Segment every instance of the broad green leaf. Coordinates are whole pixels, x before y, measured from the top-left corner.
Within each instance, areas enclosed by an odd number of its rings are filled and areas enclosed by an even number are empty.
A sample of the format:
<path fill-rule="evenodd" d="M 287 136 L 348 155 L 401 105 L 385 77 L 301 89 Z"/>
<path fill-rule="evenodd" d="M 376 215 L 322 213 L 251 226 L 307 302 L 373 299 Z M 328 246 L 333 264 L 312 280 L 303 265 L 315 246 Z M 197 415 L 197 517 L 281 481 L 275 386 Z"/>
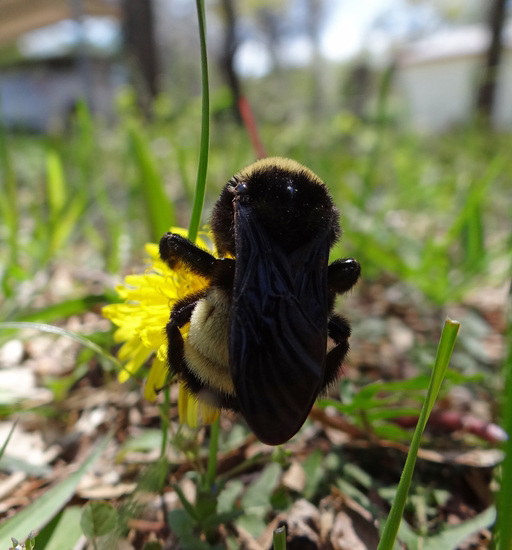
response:
<path fill-rule="evenodd" d="M 243 483 L 239 480 L 235 479 L 228 482 L 224 488 L 220 493 L 217 501 L 218 503 L 217 508 L 219 513 L 227 512 L 233 510 L 236 502 L 243 490 Z"/>
<path fill-rule="evenodd" d="M 80 525 L 85 536 L 89 539 L 93 539 L 107 534 L 111 532 L 116 528 L 118 516 L 116 509 L 109 503 L 102 501 L 89 501 L 82 510 L 80 521 Z"/>
<path fill-rule="evenodd" d="M 262 472 L 254 482 L 250 485 L 242 499 L 242 508 L 245 510 L 256 507 L 263 507 L 265 508 L 269 506 L 270 498 L 271 494 L 277 486 L 282 472 L 281 466 L 275 462 L 269 464 Z"/>
<path fill-rule="evenodd" d="M 302 464 L 303 469 L 305 474 L 306 482 L 304 490 L 304 497 L 309 500 L 314 496 L 318 488 L 318 487 L 325 475 L 325 470 L 322 464 L 324 455 L 318 448 L 306 458 Z"/>

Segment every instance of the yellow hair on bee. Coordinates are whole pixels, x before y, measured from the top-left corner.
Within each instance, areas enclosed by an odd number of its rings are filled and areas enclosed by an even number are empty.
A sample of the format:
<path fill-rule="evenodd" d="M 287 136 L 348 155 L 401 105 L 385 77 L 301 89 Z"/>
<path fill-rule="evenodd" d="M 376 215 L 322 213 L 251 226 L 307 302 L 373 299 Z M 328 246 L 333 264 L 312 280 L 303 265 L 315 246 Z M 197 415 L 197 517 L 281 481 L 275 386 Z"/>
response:
<path fill-rule="evenodd" d="M 289 172 L 302 174 L 308 178 L 311 181 L 320 185 L 324 186 L 325 184 L 315 173 L 305 166 L 294 160 L 282 157 L 268 157 L 257 161 L 243 169 L 235 176 L 236 179 L 244 181 L 250 178 L 250 177 L 254 172 L 264 170 L 269 171 L 277 169 L 278 170 L 284 170 Z"/>
<path fill-rule="evenodd" d="M 229 331 L 229 314 L 230 300 L 225 291 L 213 287 L 205 298 L 201 299 L 195 307 L 191 318 L 189 335 L 185 341 L 184 355 L 188 366 L 197 378 L 207 385 L 224 394 L 234 395 L 234 389 L 229 366 L 229 352 L 227 335 Z"/>

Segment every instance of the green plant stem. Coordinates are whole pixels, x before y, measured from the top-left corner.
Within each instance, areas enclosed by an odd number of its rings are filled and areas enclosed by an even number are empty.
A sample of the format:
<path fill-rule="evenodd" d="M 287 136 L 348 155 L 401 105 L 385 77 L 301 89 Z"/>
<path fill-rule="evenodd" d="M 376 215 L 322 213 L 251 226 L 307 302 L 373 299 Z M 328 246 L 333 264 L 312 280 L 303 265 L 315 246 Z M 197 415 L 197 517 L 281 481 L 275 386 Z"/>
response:
<path fill-rule="evenodd" d="M 418 422 L 415 430 L 394 501 L 384 527 L 377 550 L 392 550 L 393 548 L 405 507 L 422 435 L 436 399 L 447 369 L 455 343 L 460 325 L 457 321 L 447 319 L 445 323 L 437 351 L 435 362 L 426 398 L 423 404 Z"/>
<path fill-rule="evenodd" d="M 286 528 L 283 526 L 274 530 L 273 535 L 273 550 L 286 550 Z"/>
<path fill-rule="evenodd" d="M 188 234 L 188 238 L 194 242 L 198 234 L 204 200 L 206 183 L 206 177 L 208 162 L 209 136 L 209 89 L 208 66 L 206 40 L 206 25 L 204 5 L 204 0 L 196 0 L 196 5 L 198 18 L 201 56 L 202 88 L 202 105 L 201 128 L 200 153 L 194 201 Z"/>
<path fill-rule="evenodd" d="M 216 479 L 217 461 L 218 441 L 219 437 L 220 425 L 220 415 L 213 423 L 211 426 L 210 437 L 209 453 L 207 470 L 206 475 L 206 483 L 209 490 L 213 488 Z"/>
<path fill-rule="evenodd" d="M 161 447 L 160 458 L 164 458 L 166 455 L 168 439 L 169 422 L 170 406 L 170 390 L 168 386 L 164 390 L 164 401 L 162 405 L 162 442 Z"/>
<path fill-rule="evenodd" d="M 206 22 L 204 4 L 204 0 L 196 0 L 196 6 L 198 19 L 201 56 L 202 90 L 202 106 L 200 152 L 198 169 L 194 201 L 189 229 L 188 236 L 191 241 L 195 241 L 199 230 L 205 193 L 209 146 L 209 89 L 208 66 L 206 39 Z M 217 457 L 219 430 L 219 417 L 211 426 L 208 466 L 206 474 L 206 480 L 207 487 L 211 490 L 215 483 L 217 464 Z"/>

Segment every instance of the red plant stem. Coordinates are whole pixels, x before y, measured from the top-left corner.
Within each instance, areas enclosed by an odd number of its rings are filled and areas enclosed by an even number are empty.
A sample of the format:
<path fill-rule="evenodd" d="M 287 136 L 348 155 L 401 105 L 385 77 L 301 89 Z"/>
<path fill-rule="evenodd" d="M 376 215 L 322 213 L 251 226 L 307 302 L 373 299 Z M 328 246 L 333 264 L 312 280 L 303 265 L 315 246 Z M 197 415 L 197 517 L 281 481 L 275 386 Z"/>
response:
<path fill-rule="evenodd" d="M 243 96 L 241 96 L 238 102 L 238 106 L 241 117 L 250 139 L 254 151 L 258 159 L 265 158 L 267 155 L 260 138 L 257 124 L 250 105 L 247 99 Z"/>

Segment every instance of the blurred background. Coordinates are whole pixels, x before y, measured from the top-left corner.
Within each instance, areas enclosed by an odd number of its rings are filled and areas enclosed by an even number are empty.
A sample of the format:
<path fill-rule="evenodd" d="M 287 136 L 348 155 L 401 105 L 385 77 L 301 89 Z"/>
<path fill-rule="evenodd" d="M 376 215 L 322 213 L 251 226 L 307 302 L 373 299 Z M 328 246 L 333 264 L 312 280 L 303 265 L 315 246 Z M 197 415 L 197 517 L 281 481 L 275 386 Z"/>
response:
<path fill-rule="evenodd" d="M 458 295 L 476 273 L 502 278 L 509 264 L 498 260 L 493 250 L 510 244 L 507 134 L 512 130 L 512 29 L 508 17 L 512 2 L 480 0 L 338 0 L 242 1 L 220 0 L 206 2 L 211 96 L 211 151 L 204 221 L 222 183 L 260 154 L 291 156 L 318 172 L 333 190 L 350 233 L 344 248 L 364 259 L 368 276 L 385 272 L 409 279 L 439 302 Z M 86 267 L 113 274 L 122 272 L 143 256 L 143 242 L 157 239 L 173 222 L 187 227 L 198 158 L 201 80 L 196 12 L 193 1 L 44 0 L 35 4 L 27 0 L 0 0 L 0 111 L 2 119 L 2 241 L 2 277 L 5 297 L 14 296 L 20 279 L 34 281 L 40 267 L 81 252 L 87 256 Z"/>
<path fill-rule="evenodd" d="M 283 0 L 278 2 L 217 0 L 208 2 L 209 48 L 214 93 L 225 93 L 225 103 L 235 103 L 241 95 L 248 94 L 263 121 L 302 113 L 320 119 L 345 110 L 359 117 L 369 117 L 383 74 L 390 71 L 390 113 L 396 122 L 424 131 L 442 131 L 468 122 L 477 110 L 491 115 L 494 126 L 505 129 L 512 124 L 511 89 L 512 70 L 510 56 L 512 32 L 507 20 L 510 2 L 491 0 L 408 0 Z M 67 124 L 79 101 L 85 100 L 91 112 L 115 120 L 115 99 L 124 87 L 133 86 L 141 106 L 149 115 L 151 100 L 164 93 L 177 105 L 198 94 L 200 84 L 194 2 L 183 0 L 153 0 L 143 3 L 127 0 L 46 0 L 35 5 L 27 1 L 2 0 L 0 31 L 1 102 L 5 124 L 10 128 L 47 132 L 60 130 Z M 293 94 L 283 94 L 288 85 L 293 85 Z M 265 100 L 258 100 L 262 90 L 267 90 Z M 494 79 L 485 78 L 491 67 Z"/>

